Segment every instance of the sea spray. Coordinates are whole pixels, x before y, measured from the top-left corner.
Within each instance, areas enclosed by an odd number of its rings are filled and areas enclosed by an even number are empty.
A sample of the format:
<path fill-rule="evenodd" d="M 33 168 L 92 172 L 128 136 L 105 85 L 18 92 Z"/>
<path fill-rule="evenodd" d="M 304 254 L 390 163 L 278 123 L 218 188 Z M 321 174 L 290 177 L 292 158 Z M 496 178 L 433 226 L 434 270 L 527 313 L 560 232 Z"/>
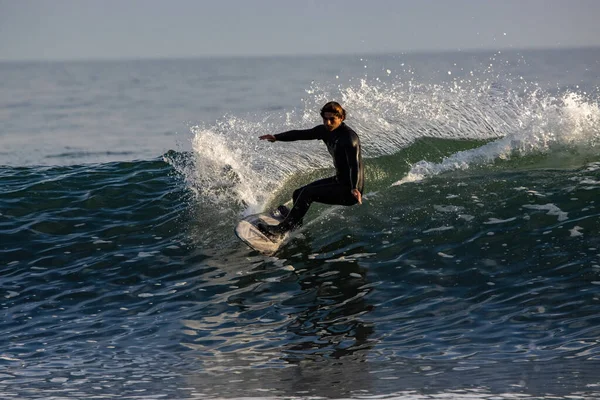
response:
<path fill-rule="evenodd" d="M 547 154 L 552 151 L 561 152 L 564 146 L 585 151 L 598 145 L 598 103 L 585 94 L 568 90 L 557 93 L 543 89 L 536 83 L 511 74 L 502 74 L 495 71 L 500 55 L 495 53 L 492 63 L 468 70 L 452 71 L 444 81 L 424 82 L 409 65 L 394 75 L 389 68 L 382 69 L 382 76 L 369 75 L 349 77 L 347 81 L 319 82 L 314 80 L 305 91 L 301 108 L 269 111 L 243 116 L 225 116 L 212 125 L 196 125 L 192 127 L 193 166 L 184 172 L 189 187 L 204 201 L 212 203 L 221 212 L 245 215 L 261 211 L 272 201 L 275 194 L 283 191 L 291 194 L 292 188 L 285 185 L 294 177 L 319 171 L 324 175 L 330 174 L 331 160 L 325 149 L 316 142 L 299 142 L 288 144 L 260 142 L 257 136 L 294 129 L 310 128 L 320 123 L 319 109 L 327 100 L 338 99 L 348 111 L 347 123 L 359 133 L 368 170 L 369 160 L 396 154 L 424 138 L 461 141 L 474 140 L 485 142 L 481 146 L 449 155 L 440 162 L 424 159 L 414 162 L 409 171 L 396 185 L 451 171 L 462 171 L 532 154 Z"/>
<path fill-rule="evenodd" d="M 422 160 L 413 165 L 407 176 L 398 181 L 395 185 L 416 181 L 446 172 L 484 166 L 513 157 L 523 157 L 538 154 L 546 155 L 551 154 L 555 155 L 555 168 L 567 163 L 572 164 L 574 160 L 563 161 L 572 152 L 580 162 L 575 161 L 576 166 L 581 166 L 589 156 L 594 157 L 600 138 L 600 111 L 598 104 L 576 93 L 565 93 L 558 99 L 544 93 L 534 92 L 521 104 L 521 112 L 518 116 L 516 126 L 503 137 L 475 149 L 458 152 L 437 163 Z"/>
<path fill-rule="evenodd" d="M 260 135 L 292 129 L 286 122 L 275 124 L 269 120 L 274 118 L 267 115 L 264 120 L 258 122 L 246 119 L 227 117 L 210 127 L 199 125 L 191 127 L 193 152 L 188 158 L 188 162 L 171 162 L 184 178 L 188 187 L 200 202 L 210 205 L 219 213 L 238 216 L 261 212 L 275 192 L 280 189 L 283 183 L 299 171 L 307 171 L 327 167 L 329 159 L 328 154 L 319 151 L 315 143 L 300 143 L 293 146 L 283 146 L 279 143 L 271 143 L 257 139 Z"/>

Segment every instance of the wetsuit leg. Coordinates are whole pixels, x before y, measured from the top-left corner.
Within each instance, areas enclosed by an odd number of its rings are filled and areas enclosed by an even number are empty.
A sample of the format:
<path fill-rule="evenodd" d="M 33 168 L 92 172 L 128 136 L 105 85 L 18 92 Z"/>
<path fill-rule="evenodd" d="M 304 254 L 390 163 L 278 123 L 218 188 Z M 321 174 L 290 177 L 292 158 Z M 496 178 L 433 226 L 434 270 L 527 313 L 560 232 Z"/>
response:
<path fill-rule="evenodd" d="M 348 206 L 356 204 L 357 200 L 352 195 L 350 189 L 347 185 L 340 184 L 334 176 L 316 181 L 309 184 L 296 190 L 293 195 L 293 206 L 285 220 L 280 223 L 278 227 L 278 231 L 284 231 L 293 229 L 300 225 L 312 202 L 317 202 L 334 205 L 344 205 Z"/>

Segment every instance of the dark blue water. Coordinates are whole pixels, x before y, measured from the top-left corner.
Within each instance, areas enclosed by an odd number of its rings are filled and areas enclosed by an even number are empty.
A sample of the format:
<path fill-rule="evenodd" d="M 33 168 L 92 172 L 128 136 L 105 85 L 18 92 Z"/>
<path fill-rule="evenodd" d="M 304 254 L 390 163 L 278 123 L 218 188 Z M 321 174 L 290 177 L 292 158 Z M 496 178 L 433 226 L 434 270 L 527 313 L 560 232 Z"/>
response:
<path fill-rule="evenodd" d="M 0 398 L 167 398 L 171 399 L 246 398 L 553 399 L 600 398 L 600 213 L 596 201 L 600 187 L 600 112 L 598 104 L 599 49 L 497 53 L 189 60 L 31 64 L 0 64 L 3 151 L 0 155 L 0 292 L 1 301 Z M 297 186 L 332 173 L 329 156 L 319 143 L 263 143 L 256 136 L 319 123 L 317 109 L 326 99 L 338 99 L 349 111 L 348 123 L 360 133 L 364 148 L 367 184 L 365 204 L 348 208 L 313 204 L 304 227 L 272 258 L 253 252 L 235 238 L 232 230 L 241 216 L 285 202 Z"/>

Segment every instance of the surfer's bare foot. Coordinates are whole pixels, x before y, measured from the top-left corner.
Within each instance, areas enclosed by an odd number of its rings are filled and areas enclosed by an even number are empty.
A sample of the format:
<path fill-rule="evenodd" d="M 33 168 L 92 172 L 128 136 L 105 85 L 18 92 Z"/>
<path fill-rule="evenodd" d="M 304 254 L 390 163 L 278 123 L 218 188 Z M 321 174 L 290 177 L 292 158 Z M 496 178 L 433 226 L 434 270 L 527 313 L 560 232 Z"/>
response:
<path fill-rule="evenodd" d="M 259 222 L 256 226 L 260 232 L 264 234 L 268 239 L 274 242 L 276 242 L 282 239 L 283 235 L 283 233 L 278 231 L 272 227 L 265 223 L 261 222 Z"/>

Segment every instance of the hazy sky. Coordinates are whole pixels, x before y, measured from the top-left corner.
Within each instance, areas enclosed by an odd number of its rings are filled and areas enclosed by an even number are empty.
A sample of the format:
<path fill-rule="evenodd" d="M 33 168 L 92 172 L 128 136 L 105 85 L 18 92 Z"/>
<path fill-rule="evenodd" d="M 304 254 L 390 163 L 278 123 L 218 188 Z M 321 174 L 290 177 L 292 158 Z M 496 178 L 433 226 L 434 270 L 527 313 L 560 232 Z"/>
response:
<path fill-rule="evenodd" d="M 244 55 L 353 53 L 549 47 L 600 46 L 600 0 L 297 0 L 4 0 L 0 0 L 0 60 L 35 60 L 188 57 L 219 55 Z"/>

